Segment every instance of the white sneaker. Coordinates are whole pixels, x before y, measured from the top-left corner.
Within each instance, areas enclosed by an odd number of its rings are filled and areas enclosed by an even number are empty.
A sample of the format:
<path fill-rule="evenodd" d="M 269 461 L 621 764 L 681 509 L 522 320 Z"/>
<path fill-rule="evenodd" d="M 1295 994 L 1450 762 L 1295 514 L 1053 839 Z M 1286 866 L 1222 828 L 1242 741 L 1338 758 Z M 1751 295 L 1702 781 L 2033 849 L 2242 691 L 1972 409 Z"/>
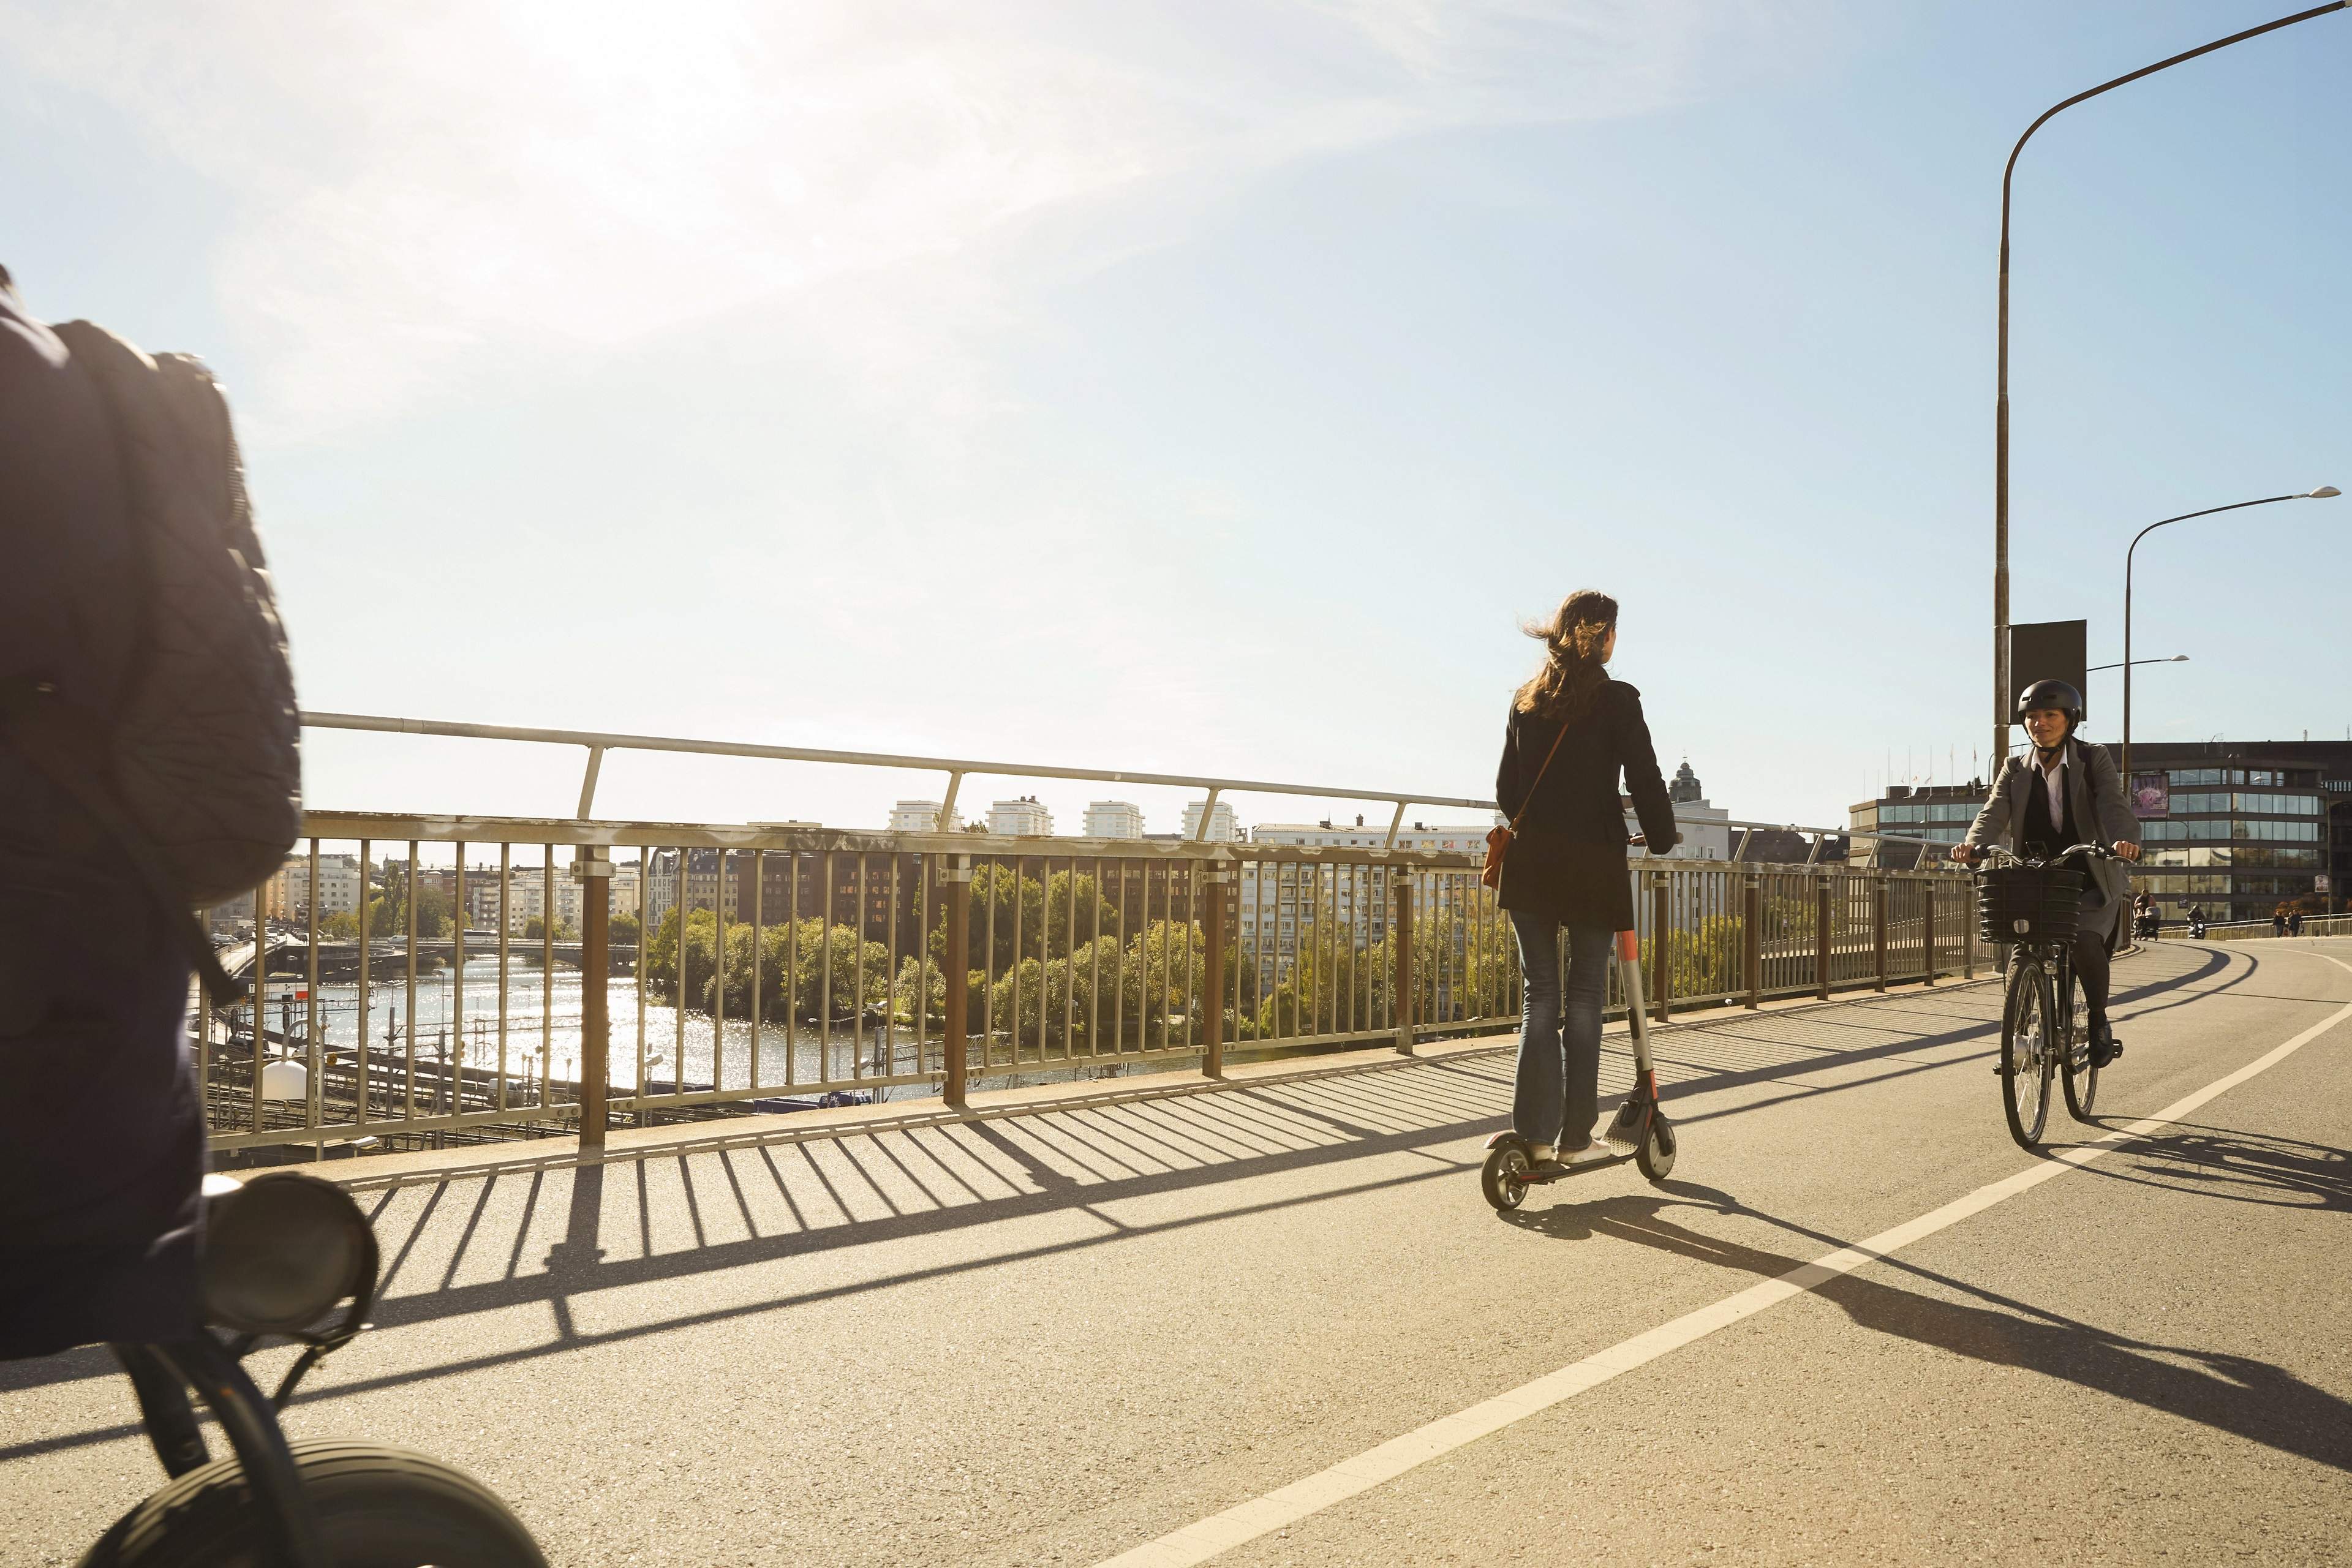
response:
<path fill-rule="evenodd" d="M 1549 1144 L 1530 1144 L 1529 1149 L 1530 1163 L 1539 1163 L 1553 1160 L 1555 1152 L 1554 1146 Z"/>
<path fill-rule="evenodd" d="M 1561 1156 L 1561 1163 L 1572 1167 L 1613 1158 L 1613 1152 L 1604 1142 L 1597 1140 L 1583 1149 L 1569 1152 Z"/>

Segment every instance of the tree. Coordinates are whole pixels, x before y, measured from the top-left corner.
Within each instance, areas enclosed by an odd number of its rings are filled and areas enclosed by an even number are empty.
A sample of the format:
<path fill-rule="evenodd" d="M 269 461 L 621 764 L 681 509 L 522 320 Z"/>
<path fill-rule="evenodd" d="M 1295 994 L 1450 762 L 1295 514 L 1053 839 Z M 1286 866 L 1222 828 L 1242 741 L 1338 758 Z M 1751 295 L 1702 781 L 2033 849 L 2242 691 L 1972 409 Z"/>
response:
<path fill-rule="evenodd" d="M 608 929 L 608 942 L 615 949 L 635 947 L 638 942 L 641 931 L 640 922 L 636 915 L 616 911 L 610 916 Z"/>
<path fill-rule="evenodd" d="M 371 938 L 404 938 L 407 933 L 406 878 L 390 878 L 379 894 L 369 901 L 368 928 Z M 451 925 L 451 902 L 447 893 L 427 882 L 417 889 L 416 910 L 416 934 L 419 940 L 433 940 L 447 935 Z"/>
<path fill-rule="evenodd" d="M 319 922 L 319 934 L 321 941 L 353 941 L 358 935 L 357 917 L 352 911 L 338 911 L 328 915 Z"/>

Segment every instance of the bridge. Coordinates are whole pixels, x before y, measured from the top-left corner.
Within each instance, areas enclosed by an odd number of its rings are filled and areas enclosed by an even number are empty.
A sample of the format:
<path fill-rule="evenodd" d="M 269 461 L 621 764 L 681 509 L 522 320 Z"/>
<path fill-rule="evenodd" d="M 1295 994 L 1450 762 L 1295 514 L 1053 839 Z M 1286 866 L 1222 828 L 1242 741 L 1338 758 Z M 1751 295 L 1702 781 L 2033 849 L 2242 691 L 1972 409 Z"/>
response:
<path fill-rule="evenodd" d="M 288 1417 L 294 1435 L 402 1441 L 462 1464 L 511 1500 L 559 1563 L 1381 1563 L 1501 1561 L 1528 1550 L 1621 1542 L 1641 1562 L 2331 1560 L 2352 1456 L 2352 1368 L 2341 1354 L 2342 1254 L 2352 1202 L 2352 938 L 2150 945 L 2117 964 L 2116 1027 L 2128 1045 L 2095 1126 L 2060 1125 L 2042 1158 L 2009 1142 L 1990 1073 L 2000 997 L 1987 981 L 1686 1012 L 1656 1037 L 1682 1158 L 1658 1187 L 1622 1166 L 1545 1190 L 1498 1217 L 1476 1190 L 1482 1138 L 1508 1119 L 1510 1053 L 1491 1038 L 1233 1066 L 1222 1082 L 1188 1071 L 974 1092 L 961 1111 L 931 1100 L 612 1133 L 601 1160 L 561 1142 L 394 1154 L 326 1166 L 373 1215 L 387 1271 L 374 1329 L 331 1361 Z M 26 1562 L 66 1563 L 156 1478 L 124 1383 L 95 1352 L 0 1368 L 0 1523 Z M 1628 1064 L 1612 1032 L 1603 1089 L 1623 1090 Z"/>
<path fill-rule="evenodd" d="M 2352 934 L 2327 921 L 2290 941 L 2251 931 L 2147 944 L 2118 962 L 2116 1019 L 2127 1046 L 2092 1125 L 2058 1119 L 2041 1154 L 2009 1139 L 1991 1074 L 2001 1002 L 1962 876 L 1858 861 L 1631 863 L 1677 1168 L 1654 1187 L 1623 1166 L 1580 1176 L 1497 1216 L 1477 1189 L 1484 1139 L 1510 1120 L 1517 952 L 1471 858 L 1404 848 L 1048 839 L 599 820 L 572 819 L 310 816 L 313 840 L 538 845 L 550 866 L 717 845 L 856 889 L 856 918 L 769 923 L 761 902 L 687 967 L 677 1009 L 648 944 L 621 1009 L 592 963 L 574 1019 L 499 1016 L 494 1064 L 321 1046 L 315 1022 L 199 1054 L 216 1160 L 303 1160 L 362 1202 L 385 1259 L 373 1327 L 308 1383 L 290 1432 L 406 1443 L 464 1466 L 512 1502 L 558 1563 L 1323 1564 L 1500 1561 L 1535 1549 L 1666 1562 L 2328 1559 L 2352 1463 L 2352 1372 L 2339 1348 L 2346 1216 L 2352 1212 Z M 100 1353 L 0 1366 L 0 1526 L 27 1561 L 66 1563 L 155 1480 L 127 1386 Z M 255 1094 L 272 1055 L 307 1061 L 308 1100 Z M 1611 995 L 1603 1100 L 1628 1085 L 1622 995 Z M 919 951 L 903 951 L 893 896 L 919 901 Z M 582 1075 L 551 1079 L 546 1052 L 569 1043 Z"/>

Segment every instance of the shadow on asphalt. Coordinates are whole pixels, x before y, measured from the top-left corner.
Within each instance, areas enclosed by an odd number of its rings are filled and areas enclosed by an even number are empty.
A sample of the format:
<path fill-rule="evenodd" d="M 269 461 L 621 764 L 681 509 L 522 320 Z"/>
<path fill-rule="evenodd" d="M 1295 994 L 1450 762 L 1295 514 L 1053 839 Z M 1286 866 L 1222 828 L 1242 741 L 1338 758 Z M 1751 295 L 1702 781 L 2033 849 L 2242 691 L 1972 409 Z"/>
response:
<path fill-rule="evenodd" d="M 2176 1124 L 2177 1131 L 2138 1139 L 2084 1170 L 2089 1174 L 2200 1196 L 2256 1205 L 2352 1212 L 2352 1151 L 2254 1132 L 2190 1124 Z M 2129 1124 L 2127 1119 L 2099 1118 L 2098 1125 L 2113 1128 Z"/>
<path fill-rule="evenodd" d="M 898 1132 L 435 1183 L 412 1215 L 386 1219 L 404 1188 L 377 1193 L 371 1218 L 384 1235 L 383 1293 L 403 1279 L 444 1206 L 463 1203 L 467 1211 L 438 1280 L 427 1290 L 380 1295 L 373 1322 L 394 1328 L 541 1302 L 551 1309 L 559 1331 L 550 1343 L 378 1378 L 311 1383 L 305 1404 L 614 1342 L 1188 1226 L 1442 1178 L 1476 1168 L 1428 1154 L 1428 1146 L 1490 1132 L 1508 1112 L 1513 1067 L 1496 1054 L 1368 1074 L 961 1124 L 918 1133 Z M 1076 1209 L 1120 1201 L 1409 1152 L 1431 1161 L 1426 1170 L 1141 1226 L 1111 1220 L 1107 1234 L 600 1332 L 574 1330 L 572 1296 Z M 1672 1087 L 1687 1095 L 1854 1067 L 1967 1040 L 1994 1026 L 1985 1019 L 1941 1031 L 1830 1051 L 1750 1036 L 1746 1021 L 1691 1030 L 1681 1059 L 1700 1072 Z M 119 1374 L 105 1352 L 89 1348 L 35 1361 L 0 1363 L 0 1393 Z M 658 1251 L 651 1172 L 672 1171 L 692 1233 L 691 1246 Z M 1923 1063 L 1692 1116 L 1692 1121 L 1738 1115 L 1975 1059 Z M 636 1236 L 627 1256 L 611 1257 L 607 1190 L 621 1182 L 635 1185 Z M 1738 1051 L 1778 1047 L 1792 1059 L 1708 1071 L 1690 1048 L 1710 1035 Z M 757 1235 L 745 1180 L 780 1194 L 797 1228 Z M 136 1434 L 127 1425 L 0 1448 L 0 1461 Z M 529 1250 L 551 1187 L 564 1191 L 565 1235 L 541 1257 Z M 457 1284 L 481 1247 L 506 1241 L 502 1279 Z M 701 1205 L 731 1205 L 751 1238 L 711 1241 Z M 2223 961 L 2210 962 L 2121 994 L 2155 994 L 2209 976 Z M 481 1235 L 494 1199 L 524 1188 L 520 1216 L 499 1219 L 488 1242 Z M 1017 1172 L 1029 1191 L 971 1176 L 975 1157 Z M 1790 1026 L 1829 1031 L 1863 1026 L 1820 1015 L 1777 1015 Z M 919 1194 L 923 1206 L 901 1207 L 891 1189 Z"/>
<path fill-rule="evenodd" d="M 2341 1470 L 2352 1470 L 2352 1405 L 2281 1368 L 2252 1358 L 2132 1339 L 1890 1258 L 1877 1264 L 1974 1298 L 1985 1305 L 1951 1301 L 1854 1273 L 1837 1276 L 1811 1292 L 1841 1308 L 1857 1326 L 1984 1363 L 2028 1370 L 2137 1404 Z M 1675 1207 L 1759 1219 L 1834 1249 L 1853 1244 L 1753 1210 L 1717 1189 L 1670 1181 L 1658 1194 L 1629 1194 L 1587 1205 L 1506 1213 L 1504 1221 L 1535 1234 L 1570 1241 L 1611 1237 L 1763 1279 L 1779 1279 L 1821 1255 L 1797 1256 L 1747 1246 L 1695 1231 L 1665 1216 Z M 2332 1174 L 2336 1207 L 2346 1201 L 2341 1172 Z"/>

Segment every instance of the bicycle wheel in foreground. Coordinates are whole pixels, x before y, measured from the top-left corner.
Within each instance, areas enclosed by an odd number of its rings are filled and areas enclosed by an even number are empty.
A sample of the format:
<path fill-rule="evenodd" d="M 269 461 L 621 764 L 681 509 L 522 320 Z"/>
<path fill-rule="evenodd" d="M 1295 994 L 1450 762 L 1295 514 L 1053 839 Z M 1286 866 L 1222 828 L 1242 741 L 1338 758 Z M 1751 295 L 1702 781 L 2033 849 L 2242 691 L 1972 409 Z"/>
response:
<path fill-rule="evenodd" d="M 2038 962 L 2021 959 L 2011 972 L 2004 1007 L 2000 1069 L 2004 1111 L 2012 1138 L 2022 1147 L 2035 1148 L 2046 1120 L 2053 1053 L 2051 1037 L 2051 1005 L 2046 975 Z"/>
<path fill-rule="evenodd" d="M 2099 1069 L 2091 1053 L 2088 1006 L 2079 977 L 2069 977 L 2073 1001 L 2064 1062 L 2063 1085 L 2065 1101 L 2070 1114 L 2075 1121 L 2087 1122 L 2092 1121 L 2098 1086 Z"/>
<path fill-rule="evenodd" d="M 313 1441 L 291 1445 L 296 1464 L 317 1513 L 324 1544 L 340 1568 L 547 1568 L 544 1559 L 522 1524 L 494 1494 L 456 1468 L 409 1450 L 340 1441 Z M 207 1464 L 168 1484 L 123 1516 L 81 1561 L 85 1568 L 271 1568 L 255 1530 L 250 1492 L 235 1458 Z"/>

